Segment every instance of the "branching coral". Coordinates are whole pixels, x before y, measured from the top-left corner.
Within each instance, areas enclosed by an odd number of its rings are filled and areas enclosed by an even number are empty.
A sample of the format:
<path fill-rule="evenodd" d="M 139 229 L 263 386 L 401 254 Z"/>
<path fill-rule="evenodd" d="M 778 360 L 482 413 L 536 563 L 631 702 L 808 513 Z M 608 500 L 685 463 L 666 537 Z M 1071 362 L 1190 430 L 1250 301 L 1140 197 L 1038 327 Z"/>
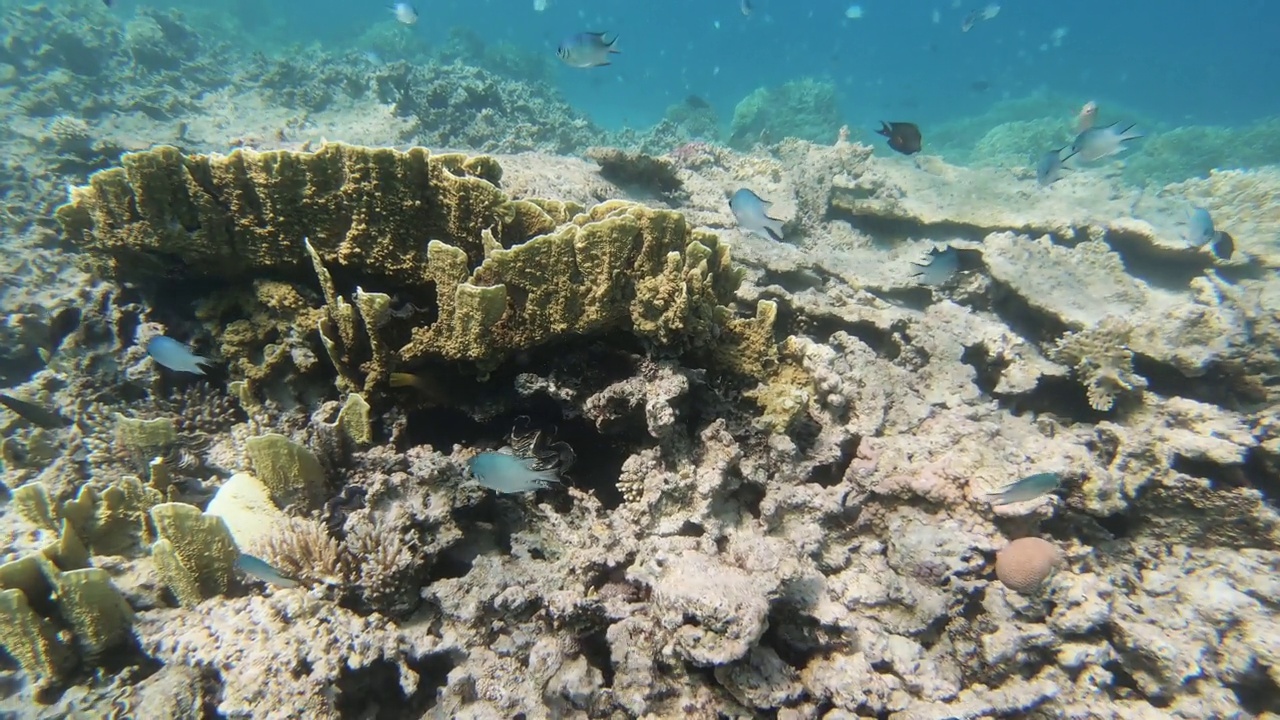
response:
<path fill-rule="evenodd" d="M 1113 408 L 1117 396 L 1141 393 L 1147 384 L 1145 379 L 1133 372 L 1133 354 L 1126 344 L 1133 328 L 1122 319 L 1110 316 L 1091 329 L 1066 333 L 1056 342 L 1053 352 L 1055 359 L 1073 367 L 1079 379 L 1086 387 L 1090 404 L 1095 410 L 1106 411 Z"/>
<path fill-rule="evenodd" d="M 284 575 L 311 584 L 345 586 L 349 581 L 351 559 L 345 546 L 327 534 L 325 527 L 316 521 L 299 518 L 289 518 L 278 526 L 277 530 L 263 539 L 260 547 L 252 549 Z"/>

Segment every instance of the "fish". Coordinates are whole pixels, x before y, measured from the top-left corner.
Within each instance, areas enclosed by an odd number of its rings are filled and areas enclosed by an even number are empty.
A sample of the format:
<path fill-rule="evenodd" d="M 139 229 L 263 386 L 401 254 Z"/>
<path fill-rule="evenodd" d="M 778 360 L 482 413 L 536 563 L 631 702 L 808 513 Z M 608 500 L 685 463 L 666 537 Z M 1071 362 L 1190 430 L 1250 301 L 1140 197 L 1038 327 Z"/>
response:
<path fill-rule="evenodd" d="M 1126 146 L 1122 143 L 1143 137 L 1143 133 L 1133 132 L 1135 124 L 1131 124 L 1121 130 L 1117 129 L 1118 122 L 1106 126 L 1090 128 L 1079 133 L 1073 142 L 1071 149 L 1087 162 L 1093 162 L 1122 152 Z"/>
<path fill-rule="evenodd" d="M 909 122 L 889 122 L 881 121 L 882 126 L 876 133 L 888 138 L 888 144 L 891 149 L 903 154 L 909 155 L 919 152 L 922 147 L 922 135 L 917 125 Z"/>
<path fill-rule="evenodd" d="M 146 351 L 155 362 L 171 370 L 179 372 L 186 372 L 203 375 L 205 371 L 201 364 L 212 364 L 211 360 L 201 356 L 193 354 L 189 348 L 176 340 L 163 335 L 155 335 L 146 342 Z"/>
<path fill-rule="evenodd" d="M 408 25 L 413 25 L 417 23 L 418 19 L 418 14 L 415 8 L 409 2 L 401 1 L 388 6 L 390 11 L 398 22 Z"/>
<path fill-rule="evenodd" d="M 1235 242 L 1233 236 L 1224 231 L 1218 231 L 1213 241 L 1209 244 L 1209 248 L 1212 254 L 1219 259 L 1223 260 L 1227 260 L 1231 258 L 1235 249 Z"/>
<path fill-rule="evenodd" d="M 966 15 L 961 24 L 961 28 L 962 32 L 967 32 L 975 26 L 980 21 L 990 20 L 997 16 L 1001 8 L 999 4 L 992 3 L 979 10 L 975 10 Z"/>
<path fill-rule="evenodd" d="M 864 10 L 860 5 L 854 4 L 848 7 L 845 11 L 845 17 L 848 19 L 861 19 L 864 15 Z"/>
<path fill-rule="evenodd" d="M 283 588 L 293 588 L 298 586 L 298 582 L 292 579 L 284 577 L 278 570 L 264 560 L 255 556 L 244 553 L 240 553 L 236 563 L 237 568 L 249 576 L 261 581 Z"/>
<path fill-rule="evenodd" d="M 764 200 L 748 188 L 741 188 L 734 193 L 729 202 L 730 208 L 740 228 L 770 240 L 780 241 L 784 240 L 783 229 L 783 221 L 766 214 L 772 203 Z"/>
<path fill-rule="evenodd" d="M 740 11 L 743 16 L 749 16 L 752 12 L 753 8 L 752 3 L 748 0 L 740 0 Z"/>
<path fill-rule="evenodd" d="M 993 505 L 1003 505 L 1035 499 L 1052 492 L 1060 486 L 1061 477 L 1058 473 L 1044 472 L 1028 476 L 1002 488 L 998 492 L 985 494 Z"/>
<path fill-rule="evenodd" d="M 435 376 L 415 373 L 394 372 L 389 375 L 389 385 L 394 388 L 413 388 L 429 403 L 437 405 L 448 405 L 451 401 L 452 393 L 450 387 Z"/>
<path fill-rule="evenodd" d="M 1201 248 L 1213 242 L 1217 234 L 1212 217 L 1208 210 L 1202 207 L 1194 207 L 1190 214 L 1188 231 L 1185 238 L 1191 247 Z"/>
<path fill-rule="evenodd" d="M 102 1 L 105 6 L 106 7 L 110 9 L 114 6 L 114 0 L 102 0 Z"/>
<path fill-rule="evenodd" d="M 1040 186 L 1046 187 L 1061 179 L 1063 172 L 1069 169 L 1064 164 L 1078 153 L 1073 151 L 1063 158 L 1061 153 L 1068 148 L 1064 147 L 1044 153 L 1037 164 L 1036 171 L 1037 181 Z"/>
<path fill-rule="evenodd" d="M 0 393 L 0 405 L 4 406 L 22 418 L 39 427 L 51 430 L 69 426 L 72 422 L 54 410 L 26 401 L 18 399 L 6 394 Z"/>
<path fill-rule="evenodd" d="M 1098 106 L 1096 102 L 1091 100 L 1085 103 L 1076 116 L 1075 129 L 1077 134 L 1087 131 L 1093 127 L 1098 113 Z"/>
<path fill-rule="evenodd" d="M 986 80 L 975 80 L 970 85 L 970 89 L 974 92 L 980 93 L 990 89 L 991 83 Z"/>
<path fill-rule="evenodd" d="M 935 247 L 930 250 L 927 262 L 920 263 L 913 260 L 912 264 L 922 269 L 912 272 L 912 276 L 918 279 L 923 285 L 934 286 L 942 285 L 958 271 L 959 265 L 959 252 L 953 247 L 948 245 L 940 248 Z"/>
<path fill-rule="evenodd" d="M 597 67 L 610 65 L 609 56 L 621 52 L 613 47 L 619 37 L 615 35 L 612 41 L 605 41 L 606 32 L 581 32 L 573 35 L 562 41 L 557 50 L 558 57 L 566 64 L 572 67 L 583 68 Z"/>
<path fill-rule="evenodd" d="M 481 485 L 497 492 L 509 494 L 529 492 L 543 489 L 560 482 L 558 471 L 554 468 L 535 469 L 539 458 L 520 458 L 500 452 L 482 452 L 468 460 L 468 466 L 472 474 Z"/>

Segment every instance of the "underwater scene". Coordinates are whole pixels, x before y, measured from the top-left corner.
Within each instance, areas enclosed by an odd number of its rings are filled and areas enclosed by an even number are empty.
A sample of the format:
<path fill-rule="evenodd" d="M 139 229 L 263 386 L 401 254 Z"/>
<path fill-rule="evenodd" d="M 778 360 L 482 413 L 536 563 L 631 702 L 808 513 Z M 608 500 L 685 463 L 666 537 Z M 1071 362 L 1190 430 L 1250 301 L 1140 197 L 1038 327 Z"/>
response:
<path fill-rule="evenodd" d="M 201 0 L 0 0 L 0 720 L 395 719 L 1138 720 L 1280 719 L 1280 96 L 1277 2 L 949 0 L 630 0 Z"/>

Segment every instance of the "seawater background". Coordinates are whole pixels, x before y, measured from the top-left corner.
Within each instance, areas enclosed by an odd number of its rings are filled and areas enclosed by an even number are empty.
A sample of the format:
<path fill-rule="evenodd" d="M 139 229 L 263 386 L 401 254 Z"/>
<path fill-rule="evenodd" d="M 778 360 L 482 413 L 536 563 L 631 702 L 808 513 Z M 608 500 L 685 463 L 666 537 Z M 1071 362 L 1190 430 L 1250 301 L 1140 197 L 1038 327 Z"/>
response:
<path fill-rule="evenodd" d="M 735 0 L 550 0 L 546 11 L 535 12 L 532 0 L 415 0 L 421 19 L 417 26 L 396 28 L 419 36 L 432 46 L 445 42 L 452 28 L 466 28 L 493 42 L 503 42 L 551 58 L 561 38 L 580 29 L 618 32 L 623 53 L 611 67 L 582 70 L 558 66 L 552 77 L 571 102 L 607 128 L 647 126 L 657 121 L 666 107 L 693 93 L 710 101 L 727 124 L 735 104 L 755 88 L 807 76 L 834 81 L 848 122 L 869 129 L 880 119 L 903 119 L 932 124 L 981 112 L 1000 99 L 1022 97 L 1039 90 L 1073 100 L 1096 99 L 1106 108 L 1124 107 L 1169 124 L 1242 124 L 1280 114 L 1280 59 L 1275 30 L 1280 27 L 1280 3 L 1263 0 L 1144 0 L 1004 1 L 998 17 L 962 34 L 961 18 L 985 4 L 979 0 L 920 2 L 909 0 L 866 0 L 863 19 L 845 19 L 847 3 L 830 0 L 753 0 L 756 12 L 744 18 Z M 392 23 L 384 1 L 290 0 L 269 3 L 232 0 L 184 2 L 173 4 L 193 14 L 232 13 L 245 29 L 244 43 L 272 52 L 296 42 L 348 50 L 371 25 Z M 1051 35 L 1060 26 L 1069 30 L 1060 46 L 1053 47 Z M 990 89 L 976 93 L 971 86 L 977 80 L 990 83 Z M 134 0 L 119 0 L 119 12 L 129 13 Z M 936 9 L 942 17 L 937 25 L 930 18 Z"/>

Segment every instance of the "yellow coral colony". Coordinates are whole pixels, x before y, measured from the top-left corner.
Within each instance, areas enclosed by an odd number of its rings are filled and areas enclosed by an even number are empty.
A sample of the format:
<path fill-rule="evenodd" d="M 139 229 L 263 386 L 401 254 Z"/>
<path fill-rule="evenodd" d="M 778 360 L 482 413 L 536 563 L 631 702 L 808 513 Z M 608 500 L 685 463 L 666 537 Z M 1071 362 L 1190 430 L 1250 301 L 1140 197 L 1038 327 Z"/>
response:
<path fill-rule="evenodd" d="M 775 346 L 756 347 L 759 336 L 772 337 L 769 329 L 732 322 L 728 307 L 741 277 L 716 235 L 691 228 L 680 213 L 614 200 L 589 208 L 552 200 L 511 200 L 497 187 L 502 171 L 492 158 L 327 144 L 315 152 L 237 150 L 229 155 L 185 155 L 172 147 L 125 155 L 122 167 L 98 172 L 56 212 L 69 237 L 109 262 L 117 274 L 181 260 L 190 271 L 232 281 L 271 273 L 315 289 L 318 272 L 328 316 L 318 324 L 325 344 L 349 391 L 384 382 L 392 369 L 409 369 L 428 360 L 467 361 L 483 376 L 511 355 L 568 337 L 624 329 L 655 343 L 699 350 L 738 371 L 772 366 Z M 387 312 L 392 292 L 428 309 L 404 314 Z M 347 301 L 328 273 L 370 289 Z M 746 346 L 769 357 L 744 357 Z M 753 335 L 744 343 L 737 330 Z"/>

